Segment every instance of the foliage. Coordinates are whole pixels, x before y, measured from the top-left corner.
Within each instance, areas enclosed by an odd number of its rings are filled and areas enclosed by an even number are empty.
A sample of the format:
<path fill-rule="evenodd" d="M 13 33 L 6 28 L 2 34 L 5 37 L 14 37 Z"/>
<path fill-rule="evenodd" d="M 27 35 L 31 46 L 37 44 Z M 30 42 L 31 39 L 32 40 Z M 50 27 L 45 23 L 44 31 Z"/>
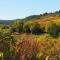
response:
<path fill-rule="evenodd" d="M 36 59 L 36 55 L 38 51 L 39 46 L 38 45 L 37 43 L 31 40 L 30 42 L 30 39 L 26 40 L 23 40 L 21 44 L 20 43 L 20 47 L 21 47 L 19 51 L 20 59 L 22 60 L 26 59 L 24 60 L 32 60 Z M 25 57 L 22 57 L 23 56 Z"/>
<path fill-rule="evenodd" d="M 38 60 L 42 60 L 43 56 L 43 53 L 42 52 L 38 52 L 36 58 Z"/>
<path fill-rule="evenodd" d="M 26 33 L 30 33 L 31 32 L 29 27 L 28 24 L 24 24 L 23 29 L 24 32 Z"/>
<path fill-rule="evenodd" d="M 18 19 L 15 21 L 14 21 L 12 25 L 0 25 L 0 51 L 2 51 L 4 56 L 4 58 L 3 56 L 4 60 L 46 60 L 47 58 L 51 59 L 50 58 L 53 60 L 54 57 L 55 60 L 57 60 L 55 59 L 60 60 L 60 11 L 56 11 L 55 13 L 45 13 L 40 15 L 36 15 L 30 16 L 26 18 L 21 20 L 19 19 Z M 23 32 L 22 34 L 18 34 L 18 35 L 13 32 L 17 32 L 19 33 Z M 44 31 L 47 33 L 43 34 L 41 33 L 44 33 Z M 30 34 L 24 34 L 26 33 L 32 33 Z M 57 38 L 52 38 L 54 37 L 59 37 Z M 27 19 L 26 20 L 26 21 L 23 20 Z M 1 56 L 1 52 L 0 54 Z M 41 35 L 38 35 L 39 34 Z"/>
<path fill-rule="evenodd" d="M 57 25 L 55 23 L 51 23 L 47 25 L 47 33 L 51 35 L 53 37 L 57 37 L 59 33 L 59 29 Z"/>
<path fill-rule="evenodd" d="M 41 29 L 39 24 L 37 23 L 31 27 L 31 33 L 36 35 L 39 34 L 43 33 L 43 29 Z"/>
<path fill-rule="evenodd" d="M 4 60 L 6 60 L 7 58 L 7 60 L 11 59 L 11 56 L 12 52 L 11 48 L 13 45 L 15 40 L 14 39 L 12 35 L 11 37 L 11 34 L 5 30 L 6 31 L 3 30 L 1 31 L 0 32 L 0 50 L 2 50 L 4 54 Z"/>
<path fill-rule="evenodd" d="M 18 20 L 16 20 L 12 25 L 12 31 L 16 32 L 20 32 L 19 33 L 23 31 L 23 22 Z"/>

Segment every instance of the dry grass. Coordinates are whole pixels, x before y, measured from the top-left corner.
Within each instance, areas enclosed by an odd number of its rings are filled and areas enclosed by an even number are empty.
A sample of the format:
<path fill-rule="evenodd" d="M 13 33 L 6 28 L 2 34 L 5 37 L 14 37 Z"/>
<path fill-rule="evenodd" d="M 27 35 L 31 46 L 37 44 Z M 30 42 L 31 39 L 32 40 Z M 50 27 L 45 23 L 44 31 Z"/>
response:
<path fill-rule="evenodd" d="M 60 37 L 56 38 L 53 38 L 47 34 L 37 35 L 32 35 L 30 34 L 28 35 L 24 33 L 24 34 L 19 35 L 15 35 L 15 37 L 17 40 L 17 45 L 23 41 L 31 41 L 29 42 L 35 41 L 37 45 L 38 44 L 39 44 L 39 48 L 38 48 L 40 52 L 44 54 L 43 59 L 45 55 L 45 59 L 46 57 L 47 56 L 53 56 L 58 55 L 59 58 L 60 56 Z M 30 48 L 27 48 L 27 52 L 29 49 Z M 28 46 L 27 44 L 26 47 Z"/>

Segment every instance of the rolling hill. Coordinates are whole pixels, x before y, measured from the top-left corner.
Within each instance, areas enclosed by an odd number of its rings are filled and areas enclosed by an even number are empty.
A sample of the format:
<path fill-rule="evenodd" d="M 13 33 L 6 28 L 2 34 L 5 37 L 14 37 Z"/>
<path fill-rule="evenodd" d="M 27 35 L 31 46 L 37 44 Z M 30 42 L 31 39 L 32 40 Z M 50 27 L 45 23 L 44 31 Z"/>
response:
<path fill-rule="evenodd" d="M 60 10 L 52 13 L 51 11 L 51 13 L 47 13 L 47 12 L 43 14 L 37 15 L 32 15 L 22 19 L 9 20 L 0 20 L 0 24 L 10 24 L 15 21 L 18 20 L 26 22 L 32 21 L 36 21 L 40 23 L 45 23 L 51 21 L 53 21 L 60 22 Z"/>

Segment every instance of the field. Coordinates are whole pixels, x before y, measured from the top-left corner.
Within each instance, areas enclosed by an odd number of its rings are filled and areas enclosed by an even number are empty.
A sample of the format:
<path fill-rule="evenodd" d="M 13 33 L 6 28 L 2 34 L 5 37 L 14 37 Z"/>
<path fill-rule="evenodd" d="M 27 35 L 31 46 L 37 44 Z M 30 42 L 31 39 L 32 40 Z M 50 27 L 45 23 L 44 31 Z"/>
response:
<path fill-rule="evenodd" d="M 51 36 L 47 34 L 39 35 L 33 35 L 24 33 L 24 34 L 19 35 L 15 35 L 15 39 L 17 39 L 17 44 L 18 46 L 21 42 L 25 41 L 32 42 L 33 41 L 37 44 L 39 45 L 39 49 L 37 57 L 38 56 L 40 59 L 42 56 L 42 59 L 46 59 L 48 55 L 50 57 L 47 59 L 51 58 L 52 60 L 55 59 L 59 58 L 60 60 L 60 37 L 56 38 L 52 38 Z M 28 45 L 30 45 L 26 42 L 27 46 L 23 45 L 24 46 L 26 47 L 23 49 L 26 49 L 26 51 L 30 50 L 29 49 Z M 31 53 L 33 52 L 31 51 L 30 51 Z M 35 47 L 37 48 L 36 45 Z M 22 52 L 23 52 L 23 51 L 22 50 Z M 28 53 L 29 52 L 27 52 L 27 53 Z M 53 57 L 53 58 L 52 59 L 52 57 Z"/>
<path fill-rule="evenodd" d="M 0 24 L 0 58 L 6 60 L 60 60 L 60 14 L 59 10 L 57 14 L 56 12 L 54 13 L 50 13 L 46 14 L 46 13 L 42 15 L 32 16 L 26 18 L 21 20 L 22 19 L 18 19 L 14 21 L 11 23 L 11 22 L 8 24 L 4 23 L 6 24 Z"/>

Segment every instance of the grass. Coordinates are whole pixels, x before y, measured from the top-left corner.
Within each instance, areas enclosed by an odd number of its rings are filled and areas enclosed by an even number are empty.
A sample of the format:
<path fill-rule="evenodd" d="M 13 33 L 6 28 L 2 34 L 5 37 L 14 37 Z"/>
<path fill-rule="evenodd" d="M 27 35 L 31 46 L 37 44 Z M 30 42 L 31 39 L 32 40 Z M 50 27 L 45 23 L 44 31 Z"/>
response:
<path fill-rule="evenodd" d="M 23 34 L 19 35 L 15 35 L 15 39 L 16 38 L 18 43 L 23 39 L 28 40 L 32 41 L 30 40 L 36 41 L 36 44 L 37 42 L 40 46 L 39 50 L 40 48 L 40 51 L 44 52 L 44 53 L 49 55 L 50 54 L 51 54 L 55 53 L 53 54 L 57 53 L 53 50 L 56 50 L 58 53 L 60 50 L 60 37 L 56 38 L 53 38 L 47 34 L 39 35 L 30 35 L 32 34 L 28 35 L 26 34 Z M 50 52 L 51 53 L 49 53 L 49 52 Z"/>
<path fill-rule="evenodd" d="M 3 52 L 0 52 L 0 57 L 3 57 Z"/>

